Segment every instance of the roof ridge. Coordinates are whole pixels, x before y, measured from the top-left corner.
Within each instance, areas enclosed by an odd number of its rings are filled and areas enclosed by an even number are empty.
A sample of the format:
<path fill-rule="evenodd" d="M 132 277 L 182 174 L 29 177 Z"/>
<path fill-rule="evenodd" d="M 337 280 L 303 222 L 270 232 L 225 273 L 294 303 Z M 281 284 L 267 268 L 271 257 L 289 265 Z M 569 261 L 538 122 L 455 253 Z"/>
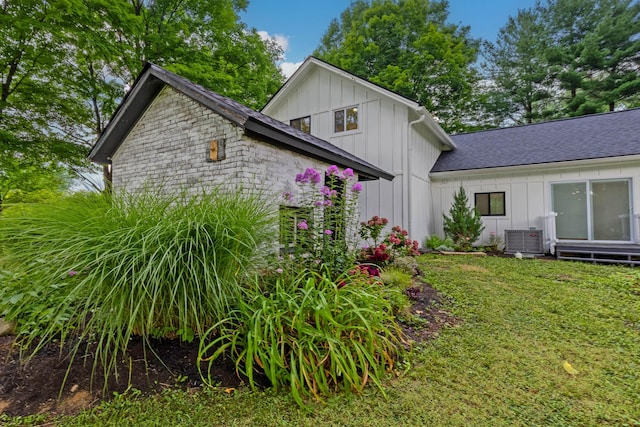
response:
<path fill-rule="evenodd" d="M 622 110 L 611 111 L 581 115 L 582 116 L 564 117 L 541 122 L 522 124 L 513 126 L 497 127 L 492 128 L 460 133 L 450 134 L 450 136 L 457 136 L 475 134 L 496 131 L 503 131 L 509 129 L 519 129 L 529 127 L 533 127 L 538 125 L 542 125 L 561 122 L 575 120 L 590 118 L 621 113 L 630 112 L 636 110 L 640 110 L 640 107 L 633 107 Z"/>

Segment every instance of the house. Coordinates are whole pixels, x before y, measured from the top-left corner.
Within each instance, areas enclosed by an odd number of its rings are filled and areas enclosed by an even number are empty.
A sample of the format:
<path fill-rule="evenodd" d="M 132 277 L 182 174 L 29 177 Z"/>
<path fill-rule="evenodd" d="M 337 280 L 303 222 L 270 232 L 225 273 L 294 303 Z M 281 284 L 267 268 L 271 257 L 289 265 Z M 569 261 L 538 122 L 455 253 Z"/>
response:
<path fill-rule="evenodd" d="M 395 178 L 392 182 L 371 182 L 366 184 L 366 198 L 360 202 L 362 218 L 380 215 L 407 229 L 412 237 L 421 240 L 431 234 L 443 235 L 443 214 L 448 212 L 455 193 L 462 185 L 481 214 L 486 227 L 480 242 L 487 241 L 490 235 L 504 236 L 507 230 L 537 230 L 534 234 L 543 236 L 543 251 L 558 250 L 561 257 L 574 258 L 589 257 L 640 262 L 640 109 L 574 118 L 524 126 L 448 136 L 429 113 L 417 103 L 316 58 L 309 57 L 263 109 L 264 113 L 321 138 L 381 168 L 392 172 Z"/>
<path fill-rule="evenodd" d="M 545 232 L 545 250 L 558 250 L 558 257 L 640 261 L 640 161 L 640 108 L 623 111 L 584 116 L 516 127 L 491 130 L 451 136 L 457 148 L 449 152 L 443 152 L 431 170 L 431 199 L 434 212 L 446 212 L 451 203 L 455 191 L 462 185 L 482 215 L 486 227 L 483 238 L 487 239 L 490 232 L 502 237 L 506 230 L 533 228 Z M 442 230 L 442 215 L 434 215 L 434 230 Z"/>
<path fill-rule="evenodd" d="M 640 109 L 586 116 L 543 123 L 448 136 L 422 105 L 310 56 L 259 113 L 156 66 L 147 64 L 89 155 L 93 161 L 113 164 L 113 189 L 135 191 L 147 185 L 161 185 L 169 191 L 218 185 L 238 185 L 280 193 L 294 191 L 291 175 L 308 167 L 320 169 L 332 164 L 353 169 L 365 186 L 360 201 L 361 220 L 380 215 L 408 230 L 412 238 L 422 241 L 427 235 L 443 235 L 442 215 L 448 212 L 455 193 L 462 185 L 481 214 L 486 228 L 480 242 L 487 241 L 492 234 L 502 238 L 515 230 L 542 239 L 540 250 L 556 252 L 560 258 L 617 261 L 640 264 Z"/>
<path fill-rule="evenodd" d="M 295 193 L 294 179 L 296 173 L 309 167 L 324 169 L 334 164 L 342 168 L 352 168 L 360 181 L 394 179 L 391 174 L 323 140 L 255 111 L 155 65 L 147 64 L 88 155 L 94 162 L 112 165 L 113 191 L 135 192 L 149 186 L 171 191 L 231 186 L 260 191 L 264 194 Z"/>
<path fill-rule="evenodd" d="M 453 142 L 424 107 L 413 101 L 314 57 L 309 57 L 272 98 L 261 111 L 266 114 L 325 140 L 394 175 L 393 181 L 380 180 L 363 183 L 365 197 L 360 198 L 361 219 L 368 219 L 375 215 L 386 217 L 392 225 L 399 225 L 408 230 L 412 237 L 422 242 L 423 238 L 432 233 L 434 220 L 430 197 L 430 182 L 429 171 L 443 151 L 452 150 L 455 146 Z"/>

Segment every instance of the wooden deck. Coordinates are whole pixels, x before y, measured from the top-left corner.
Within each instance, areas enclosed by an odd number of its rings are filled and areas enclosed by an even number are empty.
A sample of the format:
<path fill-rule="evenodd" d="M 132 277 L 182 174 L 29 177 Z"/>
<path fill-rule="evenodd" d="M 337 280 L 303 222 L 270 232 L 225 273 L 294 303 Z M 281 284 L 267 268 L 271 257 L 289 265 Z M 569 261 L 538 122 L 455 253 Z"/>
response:
<path fill-rule="evenodd" d="M 577 243 L 564 243 L 558 242 L 555 249 L 557 259 L 581 261 L 596 263 L 608 263 L 619 264 L 640 265 L 640 245 L 634 244 L 617 244 Z"/>

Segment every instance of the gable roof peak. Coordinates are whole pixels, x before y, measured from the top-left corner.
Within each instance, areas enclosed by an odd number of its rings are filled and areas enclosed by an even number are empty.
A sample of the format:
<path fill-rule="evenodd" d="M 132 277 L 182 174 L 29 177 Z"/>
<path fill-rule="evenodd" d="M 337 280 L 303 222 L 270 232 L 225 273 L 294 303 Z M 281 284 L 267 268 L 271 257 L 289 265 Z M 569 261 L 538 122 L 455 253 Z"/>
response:
<path fill-rule="evenodd" d="M 164 87 L 168 86 L 218 114 L 244 130 L 258 136 L 262 140 L 308 156 L 345 167 L 350 167 L 360 175 L 363 180 L 383 178 L 392 181 L 393 175 L 326 141 L 303 132 L 229 98 L 223 96 L 191 81 L 154 64 L 147 63 L 136 79 L 132 87 L 116 110 L 108 124 L 89 154 L 90 159 L 99 163 L 107 163 Z"/>
<path fill-rule="evenodd" d="M 425 107 L 418 102 L 369 80 L 314 56 L 308 56 L 303 63 L 285 82 L 260 111 L 268 110 L 270 106 L 275 105 L 288 96 L 287 92 L 292 88 L 304 81 L 305 76 L 315 67 L 323 69 L 327 71 L 341 76 L 346 79 L 356 82 L 365 87 L 407 107 L 414 111 L 419 116 L 425 116 L 425 120 L 421 120 L 429 131 L 433 133 L 442 145 L 451 149 L 455 148 L 455 144 Z"/>

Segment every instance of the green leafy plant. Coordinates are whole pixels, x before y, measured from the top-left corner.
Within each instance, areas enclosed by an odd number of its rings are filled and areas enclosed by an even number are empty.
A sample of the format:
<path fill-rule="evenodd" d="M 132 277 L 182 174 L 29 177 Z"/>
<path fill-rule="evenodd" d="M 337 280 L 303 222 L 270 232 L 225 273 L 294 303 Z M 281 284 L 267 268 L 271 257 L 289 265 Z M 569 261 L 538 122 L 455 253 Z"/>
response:
<path fill-rule="evenodd" d="M 373 216 L 372 218 L 365 222 L 364 221 L 360 223 L 359 235 L 363 240 L 368 241 L 370 238 L 373 243 L 373 247 L 378 246 L 378 240 L 381 236 L 381 232 L 388 223 L 388 220 L 389 219 L 377 216 Z"/>
<path fill-rule="evenodd" d="M 18 322 L 18 329 L 24 345 L 36 344 L 34 352 L 51 340 L 75 338 L 74 357 L 84 343 L 96 342 L 94 368 L 102 364 L 106 376 L 115 370 L 117 352 L 125 350 L 132 335 L 140 335 L 145 342 L 163 331 L 178 335 L 182 340 L 191 340 L 228 316 L 237 304 L 243 282 L 259 256 L 261 246 L 273 241 L 274 219 L 268 204 L 260 197 L 241 191 L 225 193 L 216 191 L 199 194 L 195 197 L 184 195 L 165 197 L 147 193 L 114 198 L 96 194 L 82 194 L 62 199 L 54 203 L 7 210 L 0 219 L 0 232 L 5 267 L 17 275 L 9 292 L 3 290 L 0 310 Z"/>
<path fill-rule="evenodd" d="M 497 252 L 502 250 L 503 246 L 503 241 L 501 237 L 494 232 L 490 232 L 490 235 L 488 240 L 486 244 L 485 245 L 485 250 L 493 252 Z"/>
<path fill-rule="evenodd" d="M 396 225 L 392 227 L 391 231 L 386 234 L 382 242 L 378 245 L 368 248 L 364 248 L 361 252 L 361 259 L 367 262 L 373 263 L 379 266 L 383 266 L 393 262 L 397 257 L 413 257 L 419 255 L 418 247 L 419 245 L 418 241 L 410 239 L 407 231 Z M 361 223 L 360 235 L 370 235 L 370 230 L 373 226 L 369 223 L 380 224 L 386 224 L 387 220 L 384 218 L 373 217 L 370 221 Z"/>
<path fill-rule="evenodd" d="M 299 270 L 301 267 L 318 272 L 326 266 L 339 272 L 347 270 L 352 266 L 355 259 L 358 219 L 359 213 L 357 204 L 362 185 L 355 181 L 354 171 L 349 168 L 342 170 L 332 164 L 324 173 L 308 167 L 304 173 L 297 174 L 295 180 L 299 188 L 299 195 L 295 196 L 288 192 L 283 195 L 289 205 L 285 212 L 286 216 L 281 218 L 281 240 L 290 258 Z M 278 268 L 284 268 L 281 264 Z"/>
<path fill-rule="evenodd" d="M 453 251 L 455 248 L 455 244 L 452 239 L 448 237 L 443 239 L 436 235 L 433 235 L 425 240 L 424 245 L 426 247 L 433 250 L 440 251 L 444 250 Z"/>
<path fill-rule="evenodd" d="M 469 202 L 467 196 L 463 187 L 461 186 L 458 192 L 454 193 L 454 199 L 451 207 L 449 211 L 449 216 L 443 213 L 444 225 L 444 231 L 447 237 L 451 238 L 456 246 L 456 249 L 466 251 L 470 250 L 474 242 L 476 242 L 484 229 L 481 216 L 475 208 L 469 207 Z"/>
<path fill-rule="evenodd" d="M 237 369 L 247 377 L 251 386 L 255 386 L 255 372 L 263 372 L 274 388 L 289 387 L 296 402 L 303 406 L 305 398 L 321 399 L 338 390 L 360 392 L 370 380 L 382 391 L 382 376 L 393 367 L 396 357 L 404 351 L 399 336 L 400 332 L 394 320 L 393 311 L 386 294 L 391 291 L 365 275 L 346 273 L 332 280 L 330 270 L 326 269 L 321 273 L 303 271 L 293 280 L 278 280 L 273 291 L 265 294 L 259 286 L 247 292 L 246 300 L 241 303 L 235 318 L 214 326 L 202 339 L 199 354 L 200 359 L 211 363 L 224 354 L 229 354 L 236 362 Z M 222 334 L 215 336 L 222 329 Z"/>

